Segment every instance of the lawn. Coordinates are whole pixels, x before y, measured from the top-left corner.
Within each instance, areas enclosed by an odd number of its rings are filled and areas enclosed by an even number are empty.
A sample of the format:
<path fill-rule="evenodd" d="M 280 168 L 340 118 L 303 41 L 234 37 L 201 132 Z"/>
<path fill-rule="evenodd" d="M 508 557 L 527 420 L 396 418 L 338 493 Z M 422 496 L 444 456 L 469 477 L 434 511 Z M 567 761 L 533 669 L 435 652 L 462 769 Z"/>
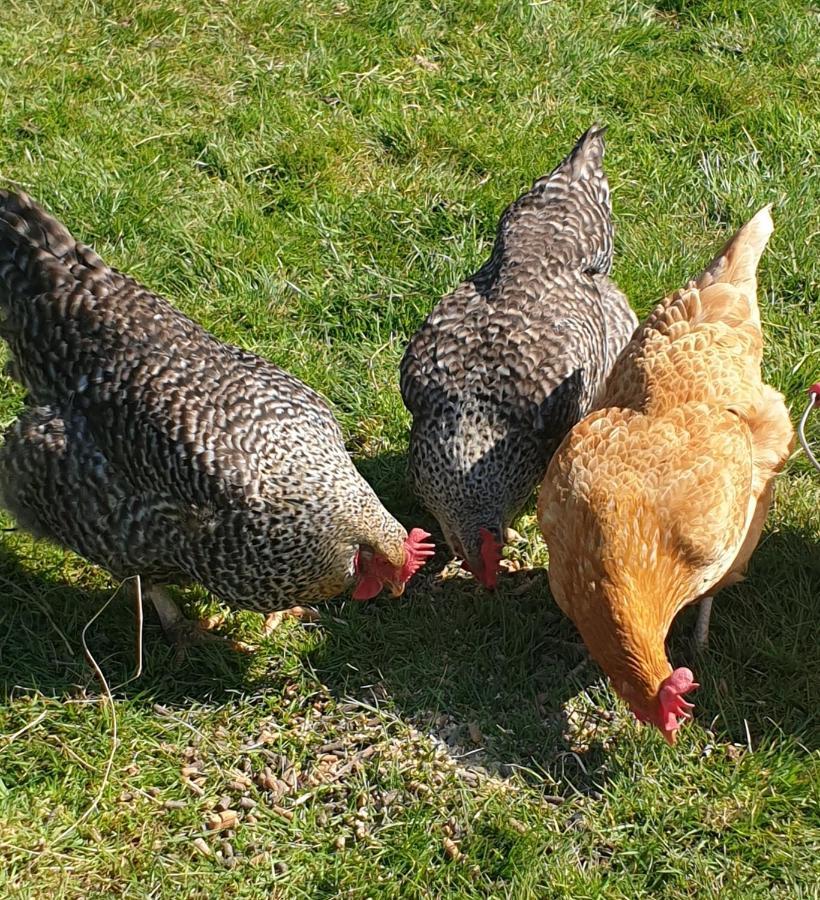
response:
<path fill-rule="evenodd" d="M 144 672 L 133 680 L 136 626 L 129 602 L 110 578 L 79 558 L 33 541 L 4 518 L 0 561 L 0 897 L 218 897 L 804 898 L 820 896 L 820 656 L 817 639 L 820 587 L 820 477 L 798 453 L 788 466 L 747 581 L 718 598 L 708 654 L 696 660 L 689 644 L 692 614 L 683 614 L 671 633 L 671 659 L 696 669 L 696 719 L 674 749 L 634 721 L 581 650 L 577 634 L 548 596 L 545 552 L 530 508 L 517 525 L 528 541 L 507 551 L 520 565 L 491 596 L 468 578 L 421 575 L 400 601 L 329 602 L 315 625 L 290 620 L 265 638 L 253 613 L 227 616 L 221 630 L 260 643 L 252 656 L 208 646 L 177 656 L 146 609 Z M 408 422 L 398 391 L 397 368 L 405 343 L 432 305 L 485 258 L 503 205 L 554 165 L 593 120 L 609 125 L 607 158 L 617 231 L 614 275 L 640 315 L 699 269 L 730 233 L 764 203 L 774 203 L 775 232 L 759 275 L 768 380 L 787 394 L 795 421 L 820 366 L 820 10 L 795 0 L 458 2 L 265 0 L 5 0 L 0 9 L 0 178 L 34 194 L 109 261 L 165 295 L 220 336 L 276 361 L 325 393 L 343 425 L 351 453 L 389 507 L 406 522 L 425 523 L 404 478 Z M 11 422 L 22 401 L 20 389 L 5 377 L 0 386 L 0 422 Z M 83 655 L 83 634 L 86 642 L 114 694 L 110 701 Z M 219 614 L 213 600 L 187 593 L 191 614 Z"/>

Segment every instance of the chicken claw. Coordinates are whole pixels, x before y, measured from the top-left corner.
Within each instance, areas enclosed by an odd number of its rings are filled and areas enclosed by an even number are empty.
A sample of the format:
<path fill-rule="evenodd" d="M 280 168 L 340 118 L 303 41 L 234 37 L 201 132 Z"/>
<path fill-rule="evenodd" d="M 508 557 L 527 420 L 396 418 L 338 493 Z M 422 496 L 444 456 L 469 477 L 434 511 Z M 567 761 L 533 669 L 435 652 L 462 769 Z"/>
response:
<path fill-rule="evenodd" d="M 310 607 L 295 606 L 291 608 L 283 610 L 278 610 L 268 614 L 265 618 L 262 630 L 263 636 L 269 636 L 280 627 L 285 618 L 295 618 L 301 621 L 311 622 L 315 622 L 320 619 L 320 615 L 318 611 Z"/>

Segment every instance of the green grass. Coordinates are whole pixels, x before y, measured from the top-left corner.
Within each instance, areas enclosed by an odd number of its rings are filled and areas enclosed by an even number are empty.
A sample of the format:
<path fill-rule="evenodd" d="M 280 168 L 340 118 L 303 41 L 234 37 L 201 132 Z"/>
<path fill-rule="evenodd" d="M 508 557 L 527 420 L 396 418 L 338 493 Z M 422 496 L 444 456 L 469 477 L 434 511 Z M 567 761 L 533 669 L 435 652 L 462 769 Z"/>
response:
<path fill-rule="evenodd" d="M 785 0 L 682 2 L 356 2 L 7 0 L 0 10 L 0 178 L 31 191 L 113 264 L 132 273 L 220 335 L 280 363 L 325 393 L 343 424 L 352 452 L 387 504 L 408 522 L 424 520 L 409 498 L 404 473 L 408 420 L 399 398 L 396 369 L 406 340 L 433 304 L 484 259 L 502 206 L 556 162 L 593 120 L 605 121 L 617 233 L 616 277 L 640 313 L 700 268 L 731 231 L 763 204 L 773 202 L 776 230 L 759 277 L 769 380 L 787 393 L 795 418 L 820 367 L 820 20 L 817 8 Z M 512 552 L 536 570 L 507 577 L 495 597 L 458 578 L 438 588 L 423 576 L 400 602 L 330 603 L 318 628 L 286 624 L 248 658 L 203 648 L 178 661 L 148 616 L 143 677 L 116 688 L 113 712 L 83 657 L 80 632 L 117 586 L 85 562 L 9 530 L 0 548 L 0 896 L 446 897 L 803 898 L 820 896 L 820 804 L 817 619 L 820 612 L 820 478 L 799 455 L 790 464 L 747 581 L 719 597 L 708 656 L 692 660 L 685 614 L 672 631 L 671 655 L 698 671 L 697 719 L 674 750 L 633 722 L 592 665 L 583 666 L 577 635 L 547 595 L 543 549 L 531 515 L 522 519 L 528 545 Z M 112 686 L 128 680 L 134 665 L 134 621 L 120 596 L 90 626 L 86 640 Z M 226 863 L 205 821 L 222 795 L 259 801 L 230 836 L 236 863 Z M 22 401 L 19 389 L 3 379 L 0 420 L 10 422 Z M 225 630 L 252 636 L 259 623 L 249 613 L 229 619 Z M 194 793 L 180 773 L 193 760 L 204 773 Z M 454 840 L 462 856 L 449 858 L 444 839 Z"/>

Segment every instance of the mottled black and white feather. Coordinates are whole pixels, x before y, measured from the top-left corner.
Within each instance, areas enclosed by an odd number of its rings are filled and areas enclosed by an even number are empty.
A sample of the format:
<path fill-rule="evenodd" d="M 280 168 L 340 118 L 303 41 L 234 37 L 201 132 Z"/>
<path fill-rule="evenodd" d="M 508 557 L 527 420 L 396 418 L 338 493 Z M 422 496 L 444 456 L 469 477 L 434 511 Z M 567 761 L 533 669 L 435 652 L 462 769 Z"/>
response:
<path fill-rule="evenodd" d="M 591 409 L 615 360 L 638 323 L 625 297 L 609 278 L 613 240 L 609 188 L 603 168 L 604 128 L 593 127 L 584 134 L 566 160 L 507 208 L 501 218 L 491 256 L 478 272 L 436 306 L 410 342 L 401 364 L 401 392 L 413 419 L 409 458 L 411 478 L 420 499 L 437 518 L 451 548 L 474 568 L 479 565 L 479 529 L 486 529 L 502 543 L 504 531 L 543 476 L 550 457 L 568 430 Z"/>
<path fill-rule="evenodd" d="M 27 389 L 27 408 L 8 430 L 0 454 L 0 499 L 23 526 L 82 555 L 121 577 L 138 573 L 153 582 L 199 582 L 233 606 L 267 611 L 335 596 L 353 581 L 355 554 L 364 546 L 402 564 L 406 531 L 384 508 L 350 461 L 337 423 L 323 399 L 299 380 L 258 356 L 220 341 L 155 294 L 110 267 L 28 197 L 0 191 L 0 331 L 11 349 L 10 372 Z"/>

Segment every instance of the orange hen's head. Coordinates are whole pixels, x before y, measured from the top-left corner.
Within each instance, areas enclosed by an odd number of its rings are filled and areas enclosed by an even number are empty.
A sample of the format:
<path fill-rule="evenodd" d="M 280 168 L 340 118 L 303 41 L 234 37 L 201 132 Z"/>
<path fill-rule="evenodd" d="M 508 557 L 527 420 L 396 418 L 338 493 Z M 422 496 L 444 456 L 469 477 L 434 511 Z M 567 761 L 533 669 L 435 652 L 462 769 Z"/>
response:
<path fill-rule="evenodd" d="M 662 683 L 653 702 L 646 706 L 632 702 L 626 697 L 634 714 L 639 721 L 655 725 L 661 732 L 664 738 L 670 745 L 674 745 L 678 731 L 683 721 L 691 718 L 694 705 L 685 700 L 683 695 L 698 688 L 699 684 L 694 681 L 693 673 L 687 668 L 683 667 L 674 670 Z"/>
<path fill-rule="evenodd" d="M 435 552 L 435 546 L 427 540 L 431 535 L 419 528 L 414 528 L 404 542 L 404 558 L 400 565 L 396 565 L 380 553 L 370 548 L 362 546 L 357 552 L 354 562 L 356 585 L 352 594 L 354 600 L 367 600 L 377 596 L 383 587 L 387 586 L 394 597 L 401 596 L 407 583 Z"/>

